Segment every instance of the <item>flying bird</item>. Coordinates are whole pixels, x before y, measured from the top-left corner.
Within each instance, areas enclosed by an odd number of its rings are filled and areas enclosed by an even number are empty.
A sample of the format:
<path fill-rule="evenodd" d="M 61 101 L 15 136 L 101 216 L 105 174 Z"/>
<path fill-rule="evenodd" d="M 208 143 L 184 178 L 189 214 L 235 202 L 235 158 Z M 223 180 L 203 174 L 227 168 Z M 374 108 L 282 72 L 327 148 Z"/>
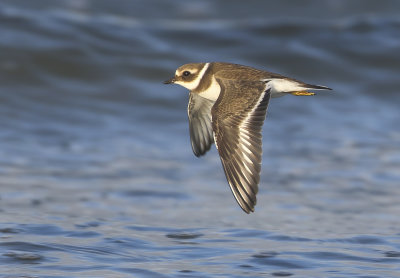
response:
<path fill-rule="evenodd" d="M 270 98 L 286 95 L 306 96 L 315 95 L 310 90 L 332 90 L 324 86 L 308 84 L 288 77 L 242 65 L 218 62 L 210 62 L 208 63 L 192 63 L 183 65 L 176 70 L 175 76 L 163 83 L 168 84 L 178 84 L 190 90 L 188 109 L 189 127 L 192 150 L 197 157 L 204 155 L 214 142 L 218 151 L 226 177 L 236 201 L 246 213 L 254 212 L 260 178 L 262 155 L 262 128 Z"/>

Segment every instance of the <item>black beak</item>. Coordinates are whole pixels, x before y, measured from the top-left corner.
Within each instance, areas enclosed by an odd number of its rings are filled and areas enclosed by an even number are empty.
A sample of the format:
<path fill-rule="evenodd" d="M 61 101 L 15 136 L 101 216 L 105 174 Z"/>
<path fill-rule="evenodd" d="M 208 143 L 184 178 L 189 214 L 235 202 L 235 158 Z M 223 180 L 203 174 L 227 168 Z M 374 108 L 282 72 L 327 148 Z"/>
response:
<path fill-rule="evenodd" d="M 163 82 L 165 84 L 171 84 L 175 83 L 175 78 L 174 77 L 168 80 Z"/>

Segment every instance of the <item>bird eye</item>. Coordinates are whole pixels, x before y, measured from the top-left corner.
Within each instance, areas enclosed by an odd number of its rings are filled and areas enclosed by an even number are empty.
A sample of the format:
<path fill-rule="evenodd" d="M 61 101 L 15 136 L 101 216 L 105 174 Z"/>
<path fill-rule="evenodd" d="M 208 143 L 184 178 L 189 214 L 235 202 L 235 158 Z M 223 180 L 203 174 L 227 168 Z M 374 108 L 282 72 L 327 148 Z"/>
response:
<path fill-rule="evenodd" d="M 189 71 L 184 71 L 183 74 L 183 76 L 187 77 L 188 76 L 191 74 Z"/>

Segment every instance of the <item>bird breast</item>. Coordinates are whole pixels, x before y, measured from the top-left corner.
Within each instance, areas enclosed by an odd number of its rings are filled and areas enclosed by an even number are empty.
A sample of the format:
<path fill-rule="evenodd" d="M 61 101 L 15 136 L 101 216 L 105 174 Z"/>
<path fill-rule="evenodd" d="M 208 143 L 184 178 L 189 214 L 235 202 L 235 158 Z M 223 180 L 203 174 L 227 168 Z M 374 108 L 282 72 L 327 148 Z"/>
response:
<path fill-rule="evenodd" d="M 208 88 L 205 90 L 199 93 L 200 96 L 207 99 L 215 101 L 217 100 L 220 94 L 221 90 L 221 88 L 219 84 L 214 77 L 213 77 L 211 82 Z"/>

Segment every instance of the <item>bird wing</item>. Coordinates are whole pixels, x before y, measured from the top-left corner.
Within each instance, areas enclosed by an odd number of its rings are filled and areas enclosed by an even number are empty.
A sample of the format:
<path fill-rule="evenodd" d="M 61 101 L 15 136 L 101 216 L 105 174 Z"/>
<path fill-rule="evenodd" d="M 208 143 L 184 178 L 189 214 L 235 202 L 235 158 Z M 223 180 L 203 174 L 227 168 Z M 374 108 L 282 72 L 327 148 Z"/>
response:
<path fill-rule="evenodd" d="M 204 155 L 210 148 L 214 140 L 213 135 L 211 109 L 215 102 L 211 100 L 204 98 L 195 93 L 190 93 L 189 99 L 188 110 L 189 126 L 191 143 L 194 154 L 198 157 Z"/>
<path fill-rule="evenodd" d="M 214 137 L 228 183 L 235 198 L 243 210 L 247 213 L 254 210 L 260 177 L 262 154 L 262 126 L 266 116 L 267 109 L 271 94 L 270 89 L 266 90 L 266 84 L 261 81 L 236 81 L 232 79 L 217 79 L 221 87 L 221 92 L 219 97 L 212 109 L 212 122 L 214 133 Z"/>

